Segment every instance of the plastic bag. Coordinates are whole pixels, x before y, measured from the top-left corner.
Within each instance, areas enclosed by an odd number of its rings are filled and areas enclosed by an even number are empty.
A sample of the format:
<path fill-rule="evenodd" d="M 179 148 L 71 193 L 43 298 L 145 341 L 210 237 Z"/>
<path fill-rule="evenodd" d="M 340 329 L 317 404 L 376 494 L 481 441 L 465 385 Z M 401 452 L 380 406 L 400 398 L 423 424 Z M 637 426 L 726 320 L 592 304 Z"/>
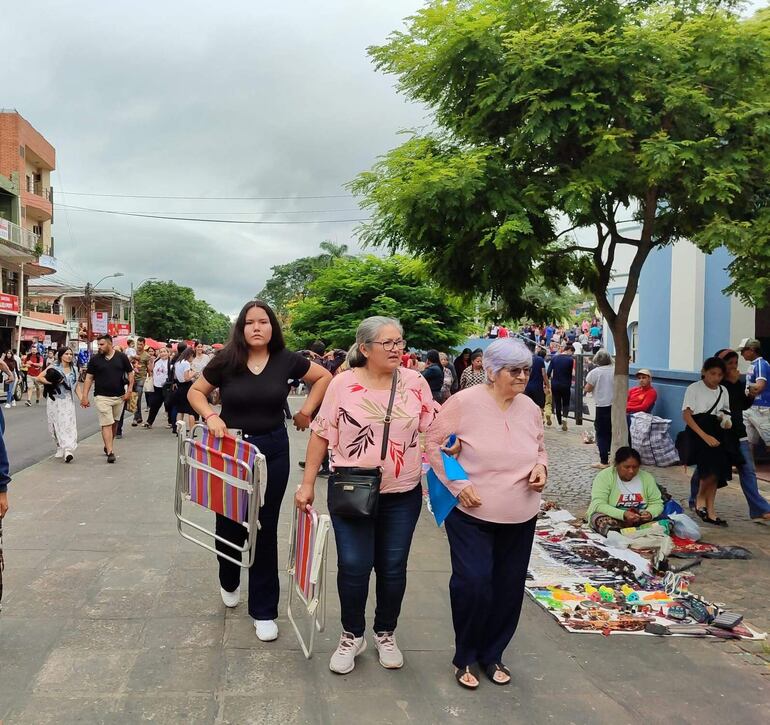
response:
<path fill-rule="evenodd" d="M 673 527 L 674 533 L 677 537 L 697 541 L 701 538 L 701 533 L 697 523 L 684 513 L 671 513 L 668 517 L 673 523 Z"/>

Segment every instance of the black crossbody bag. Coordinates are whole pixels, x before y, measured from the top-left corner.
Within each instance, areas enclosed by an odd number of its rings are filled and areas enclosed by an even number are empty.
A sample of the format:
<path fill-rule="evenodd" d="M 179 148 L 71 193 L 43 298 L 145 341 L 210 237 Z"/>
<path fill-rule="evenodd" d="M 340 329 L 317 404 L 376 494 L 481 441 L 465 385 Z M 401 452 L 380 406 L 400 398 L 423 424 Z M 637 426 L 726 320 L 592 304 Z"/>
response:
<path fill-rule="evenodd" d="M 335 467 L 329 476 L 328 507 L 331 514 L 342 517 L 361 518 L 371 518 L 377 515 L 382 474 L 382 466 L 374 468 L 362 467 Z M 380 460 L 384 461 L 386 457 L 392 410 L 394 403 L 398 378 L 398 371 L 394 370 L 389 402 L 384 421 L 384 432 Z"/>

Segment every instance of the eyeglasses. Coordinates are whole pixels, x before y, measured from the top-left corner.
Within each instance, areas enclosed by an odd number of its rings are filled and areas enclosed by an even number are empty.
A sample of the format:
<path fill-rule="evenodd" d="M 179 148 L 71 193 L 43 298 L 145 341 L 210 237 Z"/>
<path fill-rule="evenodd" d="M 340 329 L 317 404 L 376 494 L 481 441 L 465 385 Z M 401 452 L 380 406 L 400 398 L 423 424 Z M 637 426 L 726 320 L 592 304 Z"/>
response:
<path fill-rule="evenodd" d="M 531 369 L 529 366 L 521 367 L 508 366 L 504 366 L 503 369 L 507 371 L 510 375 L 514 377 L 518 377 L 523 374 L 529 376 Z"/>
<path fill-rule="evenodd" d="M 404 350 L 407 346 L 407 342 L 401 338 L 397 340 L 371 341 L 371 344 L 380 344 L 384 350 L 389 352 L 393 351 L 397 349 Z"/>

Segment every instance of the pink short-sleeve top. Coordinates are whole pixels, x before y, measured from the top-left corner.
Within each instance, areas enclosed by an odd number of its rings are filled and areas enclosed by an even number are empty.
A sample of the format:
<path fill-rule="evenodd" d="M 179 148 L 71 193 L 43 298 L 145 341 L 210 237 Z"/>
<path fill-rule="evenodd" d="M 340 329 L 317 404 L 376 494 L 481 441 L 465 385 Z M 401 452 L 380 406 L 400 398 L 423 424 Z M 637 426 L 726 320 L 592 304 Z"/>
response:
<path fill-rule="evenodd" d="M 390 390 L 371 389 L 364 386 L 352 369 L 336 375 L 326 392 L 322 405 L 310 428 L 318 435 L 328 441 L 330 453 L 330 467 L 383 467 L 381 493 L 397 493 L 411 490 L 421 479 L 422 464 L 419 434 L 427 429 L 435 417 L 437 408 L 426 380 L 419 372 L 400 367 L 385 460 L 380 460 L 384 429 L 384 421 L 390 396 Z"/>

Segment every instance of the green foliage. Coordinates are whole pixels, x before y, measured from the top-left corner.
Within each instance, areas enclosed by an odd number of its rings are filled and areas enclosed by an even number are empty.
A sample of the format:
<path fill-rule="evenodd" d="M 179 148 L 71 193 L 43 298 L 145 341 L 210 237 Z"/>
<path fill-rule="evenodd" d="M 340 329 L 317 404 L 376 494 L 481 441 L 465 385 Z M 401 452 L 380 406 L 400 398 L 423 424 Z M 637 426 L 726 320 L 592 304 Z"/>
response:
<path fill-rule="evenodd" d="M 178 285 L 171 281 L 152 281 L 144 284 L 135 292 L 135 310 L 137 330 L 147 336 L 160 340 L 175 338 L 195 339 L 208 343 L 225 342 L 231 326 L 229 318 L 225 315 L 216 311 L 205 301 L 196 299 L 194 292 L 191 288 Z"/>
<path fill-rule="evenodd" d="M 399 318 L 410 347 L 447 349 L 461 340 L 464 335 L 469 312 L 463 304 L 429 279 L 422 264 L 413 259 L 397 256 L 384 259 L 372 256 L 350 258 L 338 258 L 319 271 L 306 296 L 290 304 L 290 325 L 288 336 L 293 347 L 306 347 L 319 337 L 327 346 L 346 349 L 354 342 L 356 329 L 361 320 L 372 315 L 383 315 Z"/>
<path fill-rule="evenodd" d="M 257 297 L 271 305 L 279 318 L 284 322 L 287 322 L 289 305 L 294 300 L 301 299 L 307 295 L 309 285 L 316 277 L 319 271 L 329 266 L 336 259 L 348 257 L 348 246 L 344 244 L 336 244 L 328 240 L 322 242 L 319 246 L 323 253 L 312 257 L 302 257 L 285 264 L 273 266 L 271 276 Z"/>
<path fill-rule="evenodd" d="M 436 131 L 413 134 L 350 184 L 373 217 L 359 231 L 365 243 L 418 254 L 437 281 L 456 291 L 488 294 L 503 303 L 511 317 L 532 316 L 526 284 L 542 279 L 554 291 L 569 283 L 591 291 L 616 334 L 619 375 L 624 370 L 625 325 L 644 261 L 652 249 L 687 237 L 707 253 L 724 244 L 733 255 L 731 290 L 750 303 L 760 302 L 770 287 L 770 209 L 768 189 L 770 151 L 770 23 L 764 11 L 745 21 L 735 13 L 732 2 L 587 0 L 434 0 L 407 21 L 406 31 L 393 33 L 386 44 L 369 50 L 378 68 L 397 77 L 399 91 L 434 111 Z M 615 310 L 606 295 L 616 250 L 622 244 L 634 250 L 625 298 Z M 585 228 L 596 237 L 587 243 L 558 232 L 565 222 L 574 229 Z M 641 224 L 640 238 L 628 238 L 617 224 L 631 216 Z"/>

